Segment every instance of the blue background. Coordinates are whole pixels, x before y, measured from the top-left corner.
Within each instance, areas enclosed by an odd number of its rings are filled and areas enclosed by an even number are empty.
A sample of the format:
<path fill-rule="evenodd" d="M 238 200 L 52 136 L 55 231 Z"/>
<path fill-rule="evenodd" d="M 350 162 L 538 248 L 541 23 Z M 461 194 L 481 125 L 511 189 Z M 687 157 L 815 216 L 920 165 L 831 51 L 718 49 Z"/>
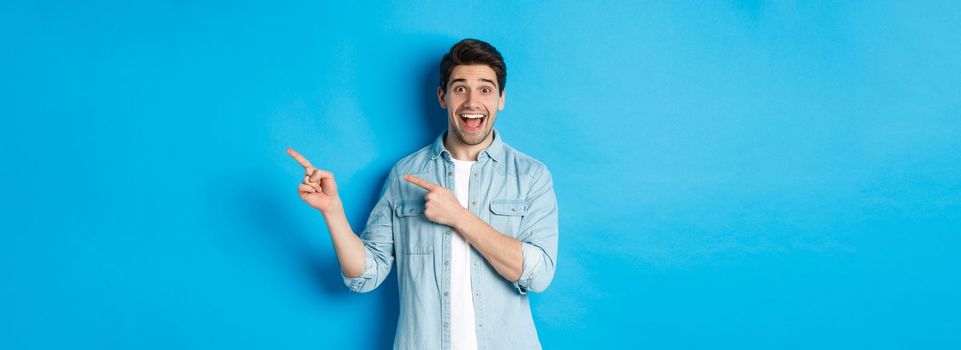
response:
<path fill-rule="evenodd" d="M 478 37 L 496 45 L 508 60 L 507 104 L 496 123 L 506 142 L 548 164 L 554 175 L 561 225 L 558 270 L 550 289 L 531 298 L 541 341 L 549 349 L 622 347 L 740 349 L 811 348 L 961 348 L 961 237 L 961 2 L 951 1 L 717 1 L 584 4 L 565 0 L 553 4 L 392 2 L 325 5 L 313 2 L 273 4 L 225 1 L 121 2 L 0 2 L 0 142 L 2 194 L 0 237 L 0 349 L 124 349 L 219 348 L 254 349 L 385 348 L 391 346 L 397 314 L 395 278 L 371 294 L 350 294 L 342 284 L 323 218 L 295 196 L 303 170 L 283 152 L 291 146 L 337 175 L 352 225 L 360 232 L 391 164 L 431 141 L 447 124 L 434 96 L 439 57 L 461 37 Z"/>

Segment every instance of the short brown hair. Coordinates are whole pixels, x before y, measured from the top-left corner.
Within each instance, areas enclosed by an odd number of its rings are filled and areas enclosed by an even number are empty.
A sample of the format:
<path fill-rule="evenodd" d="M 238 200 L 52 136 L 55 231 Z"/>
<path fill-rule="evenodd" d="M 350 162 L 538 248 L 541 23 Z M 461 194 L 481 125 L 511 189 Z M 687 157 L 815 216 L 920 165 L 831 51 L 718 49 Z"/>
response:
<path fill-rule="evenodd" d="M 499 93 L 502 95 L 505 88 L 507 71 L 503 58 L 499 51 L 487 42 L 475 39 L 463 39 L 451 47 L 450 51 L 442 57 L 440 65 L 440 76 L 439 87 L 446 91 L 449 78 L 455 66 L 462 65 L 482 64 L 488 66 L 495 72 L 498 83 Z"/>

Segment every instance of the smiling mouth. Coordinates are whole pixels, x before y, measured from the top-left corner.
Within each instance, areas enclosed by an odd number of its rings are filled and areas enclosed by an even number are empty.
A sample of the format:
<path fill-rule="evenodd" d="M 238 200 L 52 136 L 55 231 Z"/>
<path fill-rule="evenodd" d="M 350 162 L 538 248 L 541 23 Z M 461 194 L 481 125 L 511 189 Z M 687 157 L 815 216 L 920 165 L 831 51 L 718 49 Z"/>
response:
<path fill-rule="evenodd" d="M 482 113 L 460 113 L 459 115 L 460 119 L 466 130 L 471 131 L 477 131 L 481 130 L 487 118 L 487 115 Z"/>

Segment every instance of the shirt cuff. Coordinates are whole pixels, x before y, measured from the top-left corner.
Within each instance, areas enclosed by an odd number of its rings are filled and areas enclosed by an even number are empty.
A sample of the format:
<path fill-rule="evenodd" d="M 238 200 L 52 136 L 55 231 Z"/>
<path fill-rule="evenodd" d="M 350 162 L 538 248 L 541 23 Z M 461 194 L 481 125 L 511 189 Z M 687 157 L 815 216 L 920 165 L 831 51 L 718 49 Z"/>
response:
<path fill-rule="evenodd" d="M 360 292 L 368 281 L 376 277 L 376 263 L 369 253 L 367 253 L 365 248 L 365 270 L 360 277 L 352 278 L 345 275 L 341 269 L 341 272 L 344 283 L 352 292 Z"/>
<path fill-rule="evenodd" d="M 515 287 L 521 295 L 526 295 L 535 273 L 540 267 L 543 262 L 544 257 L 541 249 L 529 243 L 522 242 L 522 249 L 523 263 L 522 272 L 519 280 L 513 283 Z"/>

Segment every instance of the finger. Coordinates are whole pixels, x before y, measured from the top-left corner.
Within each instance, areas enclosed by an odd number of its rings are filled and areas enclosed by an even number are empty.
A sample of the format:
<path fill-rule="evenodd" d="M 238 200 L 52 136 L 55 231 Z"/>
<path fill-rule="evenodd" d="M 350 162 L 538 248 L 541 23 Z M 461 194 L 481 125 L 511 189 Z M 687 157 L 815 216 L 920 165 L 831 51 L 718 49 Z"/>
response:
<path fill-rule="evenodd" d="M 305 176 L 302 183 L 313 187 L 318 189 L 318 191 L 321 187 L 321 182 L 319 181 L 314 181 L 311 176 Z"/>
<path fill-rule="evenodd" d="M 404 175 L 404 179 L 409 182 L 430 191 L 437 187 L 436 185 L 412 175 Z"/>
<path fill-rule="evenodd" d="M 308 169 L 313 168 L 313 167 L 309 161 L 303 156 L 291 148 L 287 148 L 287 153 L 292 157 L 302 166 L 306 169 Z"/>
<path fill-rule="evenodd" d="M 298 192 L 305 193 L 313 193 L 318 192 L 317 189 L 309 185 L 305 184 L 300 184 L 298 187 Z"/>
<path fill-rule="evenodd" d="M 324 193 L 329 194 L 333 194 L 337 193 L 337 186 L 332 176 L 328 177 L 321 178 L 321 181 L 318 187 L 322 188 Z"/>
<path fill-rule="evenodd" d="M 335 175 L 331 172 L 320 169 L 315 169 L 315 172 L 310 175 L 311 182 L 319 182 L 323 179 L 327 178 L 328 179 L 333 179 Z"/>
<path fill-rule="evenodd" d="M 301 184 L 310 186 L 317 190 L 317 192 L 321 192 L 321 184 L 318 182 L 311 182 L 311 178 L 309 176 L 305 176 Z"/>
<path fill-rule="evenodd" d="M 310 175 L 311 182 L 318 182 L 322 179 L 326 178 L 333 179 L 335 175 L 331 172 L 320 169 L 315 169 L 315 171 Z"/>

